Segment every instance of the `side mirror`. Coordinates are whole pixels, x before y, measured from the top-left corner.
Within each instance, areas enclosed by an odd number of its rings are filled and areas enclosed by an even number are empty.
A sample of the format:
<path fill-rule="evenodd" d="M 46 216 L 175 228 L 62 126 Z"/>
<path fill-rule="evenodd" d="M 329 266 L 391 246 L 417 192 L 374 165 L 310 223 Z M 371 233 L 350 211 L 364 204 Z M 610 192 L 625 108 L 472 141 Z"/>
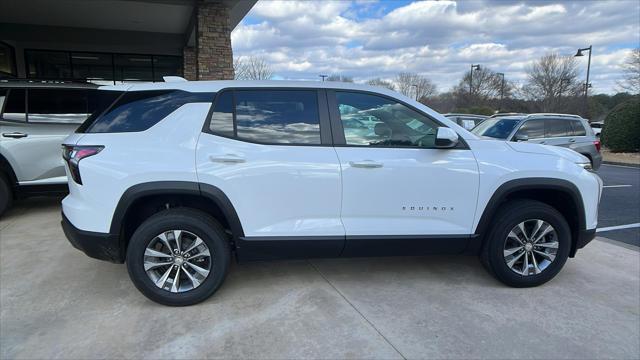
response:
<path fill-rule="evenodd" d="M 455 131 L 447 127 L 438 127 L 436 132 L 435 147 L 443 149 L 448 148 L 453 148 L 457 146 L 459 140 L 458 135 Z"/>
<path fill-rule="evenodd" d="M 528 141 L 529 140 L 528 135 L 522 134 L 516 134 L 514 137 L 513 141 L 518 142 Z"/>

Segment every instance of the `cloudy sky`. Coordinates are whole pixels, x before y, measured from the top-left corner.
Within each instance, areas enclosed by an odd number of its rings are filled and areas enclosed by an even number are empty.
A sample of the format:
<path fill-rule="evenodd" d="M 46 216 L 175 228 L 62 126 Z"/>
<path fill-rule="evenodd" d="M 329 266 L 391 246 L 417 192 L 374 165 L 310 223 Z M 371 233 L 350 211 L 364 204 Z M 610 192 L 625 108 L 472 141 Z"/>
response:
<path fill-rule="evenodd" d="M 532 60 L 548 52 L 575 54 L 577 48 L 594 45 L 591 74 L 594 93 L 612 93 L 616 91 L 616 82 L 621 76 L 620 66 L 629 50 L 640 45 L 640 0 L 565 1 L 479 0 L 445 1 L 370 1 L 366 0 L 344 1 L 288 1 L 260 0 L 232 33 L 234 56 L 256 55 L 264 57 L 272 66 L 277 79 L 318 80 L 318 74 L 342 74 L 352 76 L 357 82 L 376 77 L 392 78 L 400 71 L 416 72 L 427 76 L 435 82 L 439 91 L 446 91 L 456 84 L 472 63 L 479 63 L 496 71 L 505 73 L 507 78 L 522 83 L 526 77 L 524 71 Z M 580 69 L 585 73 L 587 57 L 579 58 Z"/>

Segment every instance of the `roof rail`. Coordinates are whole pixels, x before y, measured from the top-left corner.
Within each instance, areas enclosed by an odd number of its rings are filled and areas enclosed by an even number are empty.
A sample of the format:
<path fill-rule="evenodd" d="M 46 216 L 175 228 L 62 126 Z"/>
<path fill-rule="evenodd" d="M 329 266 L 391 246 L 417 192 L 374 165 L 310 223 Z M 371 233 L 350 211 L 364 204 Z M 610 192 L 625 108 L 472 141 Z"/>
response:
<path fill-rule="evenodd" d="M 0 82 L 5 83 L 30 83 L 53 84 L 68 84 L 72 83 L 81 84 L 87 84 L 91 82 L 81 80 L 61 79 L 49 79 L 27 78 L 0 78 Z"/>
<path fill-rule="evenodd" d="M 550 113 L 532 113 L 534 114 L 530 114 L 526 117 L 565 117 L 569 118 L 582 119 L 582 117 L 578 115 L 572 114 L 551 113 Z"/>

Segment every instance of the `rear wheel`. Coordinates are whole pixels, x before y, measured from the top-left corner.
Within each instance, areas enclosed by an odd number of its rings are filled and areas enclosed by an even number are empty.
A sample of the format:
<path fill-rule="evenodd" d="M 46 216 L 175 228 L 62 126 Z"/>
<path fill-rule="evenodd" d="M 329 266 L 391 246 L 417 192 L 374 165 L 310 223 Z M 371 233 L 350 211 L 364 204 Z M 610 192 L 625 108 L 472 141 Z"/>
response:
<path fill-rule="evenodd" d="M 4 214 L 4 212 L 10 208 L 12 204 L 13 199 L 13 195 L 11 187 L 5 175 L 0 174 L 0 216 Z"/>
<path fill-rule="evenodd" d="M 562 268 L 567 260 L 570 249 L 571 239 L 570 229 L 564 217 L 554 208 L 541 202 L 530 200 L 515 200 L 503 206 L 496 216 L 484 245 L 481 255 L 481 259 L 485 267 L 499 280 L 507 285 L 515 287 L 530 287 L 542 284 L 552 279 Z"/>
<path fill-rule="evenodd" d="M 146 297 L 161 304 L 173 306 L 184 306 L 198 303 L 210 297 L 219 287 L 225 278 L 230 260 L 230 250 L 224 230 L 216 221 L 201 211 L 177 208 L 163 211 L 152 216 L 143 223 L 134 233 L 127 250 L 127 266 L 130 277 L 134 284 Z"/>

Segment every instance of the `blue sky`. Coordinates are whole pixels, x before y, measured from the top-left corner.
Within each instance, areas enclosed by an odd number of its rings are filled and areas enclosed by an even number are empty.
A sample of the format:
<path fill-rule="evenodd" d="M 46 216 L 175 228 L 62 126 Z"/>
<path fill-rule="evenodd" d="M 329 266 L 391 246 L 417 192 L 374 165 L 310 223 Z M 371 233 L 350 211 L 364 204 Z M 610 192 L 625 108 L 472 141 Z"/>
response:
<path fill-rule="evenodd" d="M 372 0 L 336 1 L 290 1 L 260 0 L 231 34 L 235 57 L 254 55 L 262 57 L 271 64 L 278 78 L 287 79 L 316 80 L 319 74 L 344 74 L 363 82 L 376 77 L 391 79 L 400 71 L 416 72 L 431 78 L 441 91 L 447 91 L 458 82 L 471 63 L 480 63 L 498 72 L 504 72 L 511 81 L 522 84 L 526 79 L 526 69 L 532 61 L 546 53 L 574 54 L 578 47 L 594 46 L 591 75 L 594 92 L 616 92 L 616 82 L 623 75 L 620 66 L 631 49 L 640 46 L 640 1 L 632 0 L 587 1 L 520 1 L 516 0 L 414 1 L 378 1 Z M 579 58 L 580 70 L 586 71 L 586 58 Z"/>

